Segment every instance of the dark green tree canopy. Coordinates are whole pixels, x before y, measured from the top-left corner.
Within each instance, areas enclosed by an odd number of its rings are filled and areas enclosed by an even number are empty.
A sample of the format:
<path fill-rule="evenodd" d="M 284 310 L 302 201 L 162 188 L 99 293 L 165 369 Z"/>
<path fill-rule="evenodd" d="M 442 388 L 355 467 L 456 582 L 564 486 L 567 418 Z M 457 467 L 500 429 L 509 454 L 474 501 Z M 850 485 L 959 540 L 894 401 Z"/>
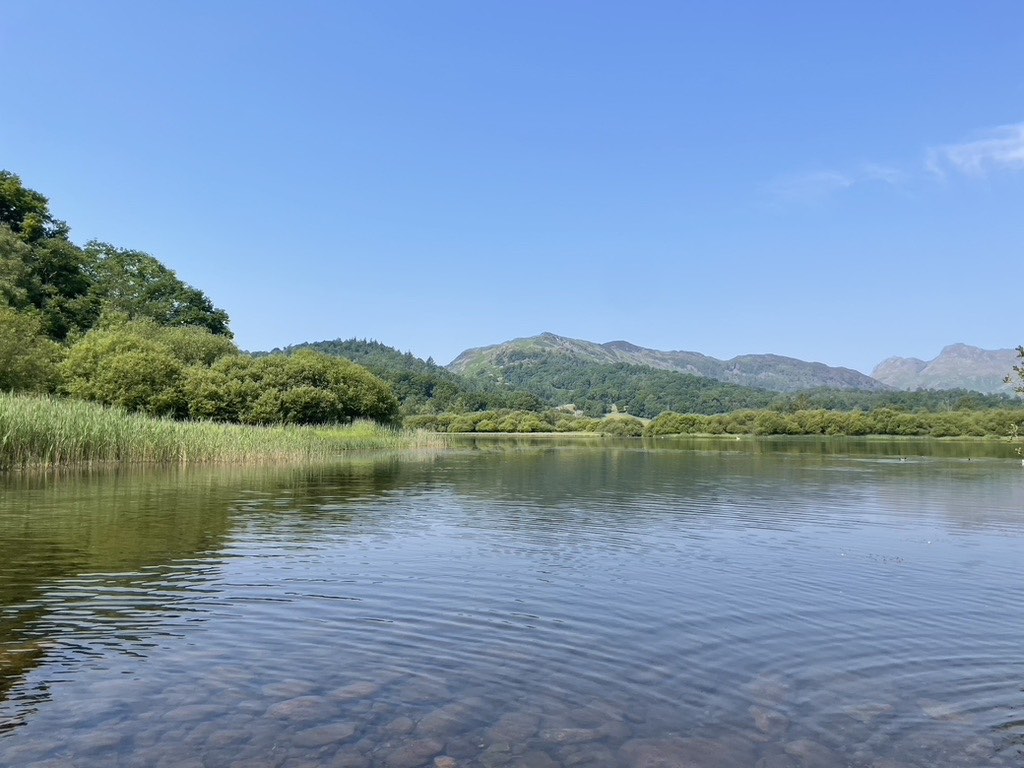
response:
<path fill-rule="evenodd" d="M 46 196 L 24 186 L 18 176 L 8 171 L 0 171 L 0 300 L 19 311 L 33 311 L 38 315 L 45 333 L 52 339 L 61 341 L 94 327 L 104 314 L 117 314 L 136 319 L 148 318 L 161 325 L 180 327 L 202 327 L 217 335 L 231 338 L 226 311 L 216 307 L 205 293 L 180 280 L 173 271 L 149 254 L 94 241 L 81 248 L 70 241 L 68 225 L 52 216 Z"/>
<path fill-rule="evenodd" d="M 45 196 L 24 186 L 19 176 L 6 170 L 0 170 L 0 224 L 4 224 L 26 241 L 32 242 L 45 237 L 53 237 L 66 238 L 69 230 L 65 222 L 53 218 L 49 210 L 49 201 Z"/>
<path fill-rule="evenodd" d="M 224 310 L 216 308 L 206 294 L 180 280 L 175 273 L 154 257 L 144 252 L 120 248 L 92 240 L 85 248 L 87 277 L 91 284 L 90 293 L 100 312 L 114 312 L 123 314 L 130 318 L 149 318 L 163 326 L 193 326 L 205 328 L 214 334 L 231 337 L 227 314 Z"/>
<path fill-rule="evenodd" d="M 61 347 L 45 336 L 38 316 L 32 313 L 18 312 L 12 308 L 0 305 L 0 391 L 52 392 L 58 383 L 58 366 L 62 352 Z"/>
<path fill-rule="evenodd" d="M 391 387 L 361 366 L 346 360 L 307 350 L 290 355 L 273 355 L 257 358 L 242 356 L 225 357 L 207 369 L 197 369 L 190 372 L 183 384 L 192 417 L 259 424 L 278 423 L 307 424 L 345 423 L 357 418 L 366 418 L 388 423 L 397 416 L 399 403 Z"/>

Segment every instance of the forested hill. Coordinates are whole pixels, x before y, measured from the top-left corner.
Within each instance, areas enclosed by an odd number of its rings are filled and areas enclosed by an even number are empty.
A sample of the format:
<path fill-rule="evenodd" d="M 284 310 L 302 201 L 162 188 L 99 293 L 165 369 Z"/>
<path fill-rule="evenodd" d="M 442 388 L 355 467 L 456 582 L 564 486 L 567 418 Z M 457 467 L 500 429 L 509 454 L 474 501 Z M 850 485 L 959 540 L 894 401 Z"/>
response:
<path fill-rule="evenodd" d="M 927 362 L 916 358 L 891 357 L 879 364 L 871 374 L 877 379 L 893 387 L 906 390 L 963 388 L 985 393 L 1012 392 L 1012 387 L 1003 381 L 1018 361 L 1016 350 L 1010 349 L 986 350 L 958 342 L 943 348 L 939 355 Z"/>
<path fill-rule="evenodd" d="M 19 175 L 0 169 L 0 308 L 16 313 L 23 327 L 33 326 L 38 334 L 58 343 L 79 336 L 112 316 L 148 320 L 165 327 L 197 326 L 217 335 L 230 337 L 227 312 L 214 306 L 207 294 L 181 281 L 171 269 L 149 254 L 93 240 L 81 247 L 70 240 L 70 226 L 52 214 L 47 197 L 23 185 Z M 25 349 L 25 339 L 15 342 L 11 328 L 4 327 L 11 348 Z M 0 358 L 8 368 L 10 361 Z"/>
<path fill-rule="evenodd" d="M 633 415 L 652 418 L 665 411 L 704 414 L 722 413 L 738 409 L 759 409 L 769 407 L 777 396 L 774 392 L 737 385 L 679 372 L 623 363 L 607 364 L 586 363 L 570 358 L 553 358 L 542 361 L 527 360 L 507 365 L 503 370 L 504 380 L 509 386 L 528 391 L 550 404 L 572 404 L 589 416 L 600 416 L 613 405 L 619 410 Z"/>
<path fill-rule="evenodd" d="M 505 408 L 535 410 L 545 404 L 535 396 L 485 379 L 469 379 L 438 365 L 431 359 L 425 361 L 407 352 L 403 353 L 378 341 L 352 338 L 302 343 L 271 351 L 252 353 L 257 356 L 280 353 L 289 354 L 306 348 L 329 355 L 344 358 L 363 366 L 374 374 L 392 385 L 405 413 L 428 411 L 470 411 Z"/>
<path fill-rule="evenodd" d="M 614 408 L 637 416 L 654 417 L 666 410 L 684 413 L 715 414 L 750 408 L 768 408 L 787 412 L 801 409 L 872 410 L 883 406 L 908 411 L 941 411 L 966 408 L 980 409 L 1013 407 L 1021 402 L 999 395 L 981 395 L 964 391 L 924 392 L 842 390 L 820 388 L 799 393 L 782 393 L 742 386 L 674 371 L 624 363 L 585 363 L 567 356 L 523 360 L 507 364 L 497 379 L 488 368 L 461 375 L 376 341 L 354 339 L 336 340 L 293 345 L 273 352 L 289 354 L 306 348 L 356 362 L 392 385 L 405 413 L 467 412 L 508 408 L 531 411 L 571 404 L 589 416 L 599 416 Z"/>
<path fill-rule="evenodd" d="M 795 393 L 782 393 L 738 385 L 679 372 L 623 363 L 606 364 L 588 363 L 565 357 L 538 361 L 528 359 L 507 364 L 501 375 L 506 386 L 530 392 L 549 405 L 572 404 L 589 416 L 600 416 L 614 406 L 619 410 L 637 416 L 652 418 L 665 411 L 711 415 L 745 409 L 768 409 L 786 412 L 809 409 L 870 411 L 879 408 L 894 408 L 907 411 L 941 411 L 967 409 L 1015 408 L 1024 405 L 1020 400 L 1004 395 L 987 395 L 960 390 L 922 392 L 845 390 L 821 388 Z M 479 376 L 488 377 L 487 371 Z"/>
<path fill-rule="evenodd" d="M 503 378 L 508 367 L 529 361 L 533 366 L 542 367 L 546 365 L 560 366 L 566 363 L 608 365 L 623 364 L 679 372 L 732 384 L 780 392 L 795 392 L 821 388 L 878 392 L 890 389 L 887 385 L 852 369 L 831 366 L 772 354 L 742 355 L 725 361 L 694 352 L 653 350 L 637 346 L 625 341 L 615 341 L 602 344 L 563 337 L 550 333 L 544 333 L 537 336 L 514 340 L 496 345 L 466 350 L 447 366 L 453 372 Z"/>

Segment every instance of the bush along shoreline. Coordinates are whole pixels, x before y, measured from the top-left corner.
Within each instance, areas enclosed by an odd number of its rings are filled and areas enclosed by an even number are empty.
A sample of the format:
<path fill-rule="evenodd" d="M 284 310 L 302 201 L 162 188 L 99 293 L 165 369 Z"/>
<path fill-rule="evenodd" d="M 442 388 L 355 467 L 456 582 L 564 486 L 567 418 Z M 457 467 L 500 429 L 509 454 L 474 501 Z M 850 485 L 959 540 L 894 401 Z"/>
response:
<path fill-rule="evenodd" d="M 558 408 L 540 412 L 507 410 L 410 416 L 403 421 L 406 427 L 444 433 L 585 433 L 624 437 L 689 435 L 793 435 L 862 436 L 1010 438 L 1015 436 L 1014 426 L 1024 424 L 1024 410 L 970 410 L 914 413 L 881 407 L 873 411 L 836 411 L 821 409 L 784 412 L 769 410 L 741 410 L 723 414 L 707 415 L 666 412 L 649 421 L 624 414 L 617 414 L 598 419 L 577 415 Z"/>
<path fill-rule="evenodd" d="M 449 444 L 443 435 L 398 429 L 367 421 L 357 421 L 349 425 L 305 426 L 260 426 L 158 418 L 88 402 L 44 396 L 0 393 L 0 471 L 102 463 L 274 463 L 328 461 L 350 451 L 385 450 L 443 449 Z"/>

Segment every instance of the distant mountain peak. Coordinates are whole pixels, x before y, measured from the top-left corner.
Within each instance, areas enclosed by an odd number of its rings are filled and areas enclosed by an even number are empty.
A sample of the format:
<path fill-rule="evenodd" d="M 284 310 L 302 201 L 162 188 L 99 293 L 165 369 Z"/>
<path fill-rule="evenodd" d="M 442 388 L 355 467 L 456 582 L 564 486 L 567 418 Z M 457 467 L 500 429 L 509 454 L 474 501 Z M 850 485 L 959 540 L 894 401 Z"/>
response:
<path fill-rule="evenodd" d="M 957 342 L 944 347 L 936 357 L 928 361 L 913 358 L 891 357 L 881 362 L 872 372 L 873 377 L 896 388 L 905 390 L 928 389 L 964 389 L 986 393 L 1011 392 L 1013 387 L 1004 383 L 1004 378 L 1010 373 L 1017 359 L 1016 351 L 1012 349 L 1002 349 L 988 350 L 961 342 Z"/>

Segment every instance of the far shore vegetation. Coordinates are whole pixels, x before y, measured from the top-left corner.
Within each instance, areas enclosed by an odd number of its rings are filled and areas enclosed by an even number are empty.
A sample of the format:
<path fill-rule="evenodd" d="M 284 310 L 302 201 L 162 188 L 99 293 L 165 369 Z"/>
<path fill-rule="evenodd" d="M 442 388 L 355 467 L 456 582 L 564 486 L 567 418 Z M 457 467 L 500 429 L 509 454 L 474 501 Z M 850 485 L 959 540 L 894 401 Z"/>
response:
<path fill-rule="evenodd" d="M 370 340 L 315 342 L 266 353 L 244 353 L 233 341 L 227 313 L 151 255 L 95 241 L 79 246 L 71 241 L 69 226 L 52 215 L 47 198 L 23 185 L 16 174 L 0 170 L 0 394 L 0 455 L 0 469 L 100 462 L 249 462 L 323 460 L 350 449 L 393 449 L 446 446 L 445 433 L 586 433 L 628 437 L 674 435 L 870 435 L 1014 438 L 1024 421 L 1024 371 L 1016 367 L 1008 381 L 1017 393 L 984 394 L 962 390 L 905 392 L 822 389 L 783 393 L 637 365 L 589 363 L 556 356 L 509 359 L 503 374 L 490 370 L 466 376 Z"/>
<path fill-rule="evenodd" d="M 771 410 L 741 410 L 715 415 L 685 414 L 666 412 L 653 419 L 642 419 L 625 414 L 612 414 L 600 419 L 577 415 L 563 409 L 550 409 L 541 412 L 493 411 L 412 416 L 405 419 L 405 424 L 410 428 L 451 433 L 586 433 L 626 437 L 687 435 L 804 435 L 934 437 L 976 437 L 1009 438 L 1017 436 L 1013 426 L 1024 422 L 1024 410 L 955 411 L 912 413 L 883 408 L 872 411 L 831 411 L 822 409 L 782 412 Z"/>

